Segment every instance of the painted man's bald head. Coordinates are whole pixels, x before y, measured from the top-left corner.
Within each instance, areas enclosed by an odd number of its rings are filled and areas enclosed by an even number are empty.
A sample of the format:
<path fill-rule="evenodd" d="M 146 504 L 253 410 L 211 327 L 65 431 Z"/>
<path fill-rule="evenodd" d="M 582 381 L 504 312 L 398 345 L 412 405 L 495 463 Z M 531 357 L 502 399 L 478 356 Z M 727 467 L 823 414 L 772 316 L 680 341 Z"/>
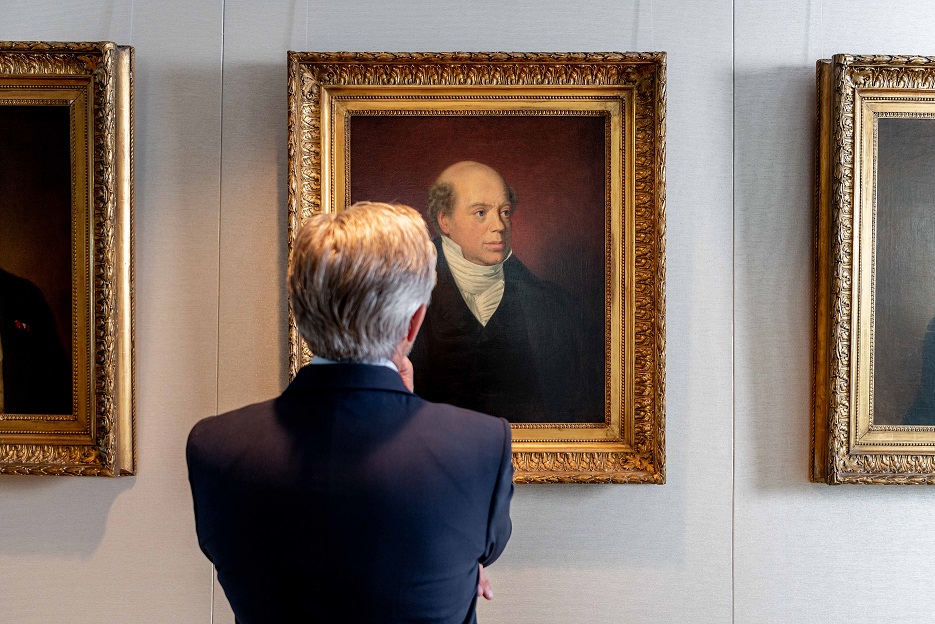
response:
<path fill-rule="evenodd" d="M 485 164 L 473 161 L 460 161 L 446 168 L 439 176 L 429 192 L 428 212 L 430 221 L 436 231 L 459 245 L 465 258 L 478 265 L 492 265 L 501 262 L 509 255 L 511 240 L 511 216 L 516 204 L 515 194 L 496 170 Z"/>
<path fill-rule="evenodd" d="M 451 165 L 441 172 L 433 185 L 429 190 L 428 211 L 430 225 L 440 234 L 442 233 L 439 227 L 438 218 L 440 214 L 450 214 L 454 204 L 454 197 L 458 183 L 467 178 L 475 176 L 488 176 L 490 180 L 495 177 L 506 191 L 512 211 L 516 211 L 517 199 L 514 191 L 497 171 L 488 165 L 474 161 L 460 161 Z"/>

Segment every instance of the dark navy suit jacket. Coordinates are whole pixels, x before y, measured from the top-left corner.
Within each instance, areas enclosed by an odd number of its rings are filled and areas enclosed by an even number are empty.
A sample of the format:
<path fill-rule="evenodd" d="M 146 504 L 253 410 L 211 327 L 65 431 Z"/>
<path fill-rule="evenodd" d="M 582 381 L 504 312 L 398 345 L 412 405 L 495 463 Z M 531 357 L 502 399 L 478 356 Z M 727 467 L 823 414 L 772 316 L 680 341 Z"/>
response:
<path fill-rule="evenodd" d="M 510 535 L 509 503 L 512 493 L 511 440 L 509 424 L 501 419 L 442 404 L 430 403 L 407 391 L 396 372 L 386 367 L 357 364 L 307 365 L 279 398 L 200 421 L 190 433 L 187 455 L 199 544 L 216 566 L 218 577 L 240 624 L 295 622 L 421 622 L 461 624 L 475 621 L 478 563 L 490 564 L 500 555 Z"/>

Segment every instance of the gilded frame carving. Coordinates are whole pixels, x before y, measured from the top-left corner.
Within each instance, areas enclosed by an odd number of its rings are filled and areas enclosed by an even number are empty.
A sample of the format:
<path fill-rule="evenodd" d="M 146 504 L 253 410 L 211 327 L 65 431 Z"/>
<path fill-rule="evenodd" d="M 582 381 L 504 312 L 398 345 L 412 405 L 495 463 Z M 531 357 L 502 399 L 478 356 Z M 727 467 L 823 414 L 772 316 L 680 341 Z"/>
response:
<path fill-rule="evenodd" d="M 133 95 L 133 48 L 108 42 L 82 43 L 0 42 L 0 104 L 13 110 L 25 107 L 65 108 L 62 145 L 71 169 L 63 174 L 70 179 L 70 200 L 64 199 L 63 218 L 71 223 L 70 263 L 66 257 L 62 270 L 71 276 L 71 318 L 61 322 L 71 327 L 71 358 L 72 408 L 68 414 L 0 413 L 0 474 L 115 476 L 135 474 L 134 332 Z M 20 332 L 34 331 L 28 324 L 15 321 Z M 15 354 L 8 344 L 6 358 Z"/>
<path fill-rule="evenodd" d="M 905 56 L 863 56 L 842 54 L 817 62 L 818 136 L 816 211 L 817 222 L 813 407 L 810 480 L 832 484 L 935 484 L 935 426 L 886 423 L 882 412 L 875 415 L 875 384 L 880 371 L 876 348 L 885 348 L 876 336 L 887 329 L 879 314 L 881 305 L 888 305 L 886 294 L 876 292 L 886 283 L 879 272 L 883 259 L 879 254 L 881 206 L 890 207 L 879 194 L 886 178 L 878 177 L 881 164 L 880 121 L 886 119 L 923 119 L 935 117 L 935 57 Z M 901 241 L 911 238 L 908 224 L 894 234 Z"/>
<path fill-rule="evenodd" d="M 529 115 L 598 114 L 606 116 L 606 160 L 603 240 L 597 244 L 604 250 L 604 422 L 593 426 L 541 423 L 513 424 L 515 481 L 523 482 L 665 483 L 664 435 L 665 331 L 664 264 L 665 53 L 321 53 L 289 52 L 289 196 L 288 237 L 290 253 L 298 228 L 313 214 L 342 210 L 350 203 L 350 119 L 354 114 L 373 115 Z M 290 376 L 311 358 L 290 315 Z"/>

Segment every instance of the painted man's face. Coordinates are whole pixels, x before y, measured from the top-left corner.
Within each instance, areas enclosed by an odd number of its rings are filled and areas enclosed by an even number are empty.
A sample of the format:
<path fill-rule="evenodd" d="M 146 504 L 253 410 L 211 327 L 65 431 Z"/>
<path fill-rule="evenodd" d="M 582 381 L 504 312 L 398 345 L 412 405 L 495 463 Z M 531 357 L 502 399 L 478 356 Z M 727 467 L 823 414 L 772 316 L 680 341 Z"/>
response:
<path fill-rule="evenodd" d="M 439 214 L 438 219 L 442 232 L 461 247 L 465 259 L 477 265 L 490 266 L 503 261 L 509 254 L 511 247 L 511 208 L 505 184 L 497 172 L 483 165 L 463 168 L 450 178 L 454 193 L 454 204 L 449 215 Z"/>

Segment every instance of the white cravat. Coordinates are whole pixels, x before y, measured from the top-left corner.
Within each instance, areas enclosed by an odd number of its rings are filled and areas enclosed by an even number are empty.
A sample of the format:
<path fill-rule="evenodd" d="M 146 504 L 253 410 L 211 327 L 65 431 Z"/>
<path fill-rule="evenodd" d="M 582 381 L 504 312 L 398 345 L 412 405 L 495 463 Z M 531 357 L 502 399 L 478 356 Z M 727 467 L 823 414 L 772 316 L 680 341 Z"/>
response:
<path fill-rule="evenodd" d="M 502 300 L 504 289 L 503 261 L 491 266 L 481 266 L 466 260 L 460 247 L 447 236 L 442 236 L 442 249 L 457 286 L 465 302 L 475 318 L 485 327 Z M 510 257 L 512 250 L 504 260 Z"/>

